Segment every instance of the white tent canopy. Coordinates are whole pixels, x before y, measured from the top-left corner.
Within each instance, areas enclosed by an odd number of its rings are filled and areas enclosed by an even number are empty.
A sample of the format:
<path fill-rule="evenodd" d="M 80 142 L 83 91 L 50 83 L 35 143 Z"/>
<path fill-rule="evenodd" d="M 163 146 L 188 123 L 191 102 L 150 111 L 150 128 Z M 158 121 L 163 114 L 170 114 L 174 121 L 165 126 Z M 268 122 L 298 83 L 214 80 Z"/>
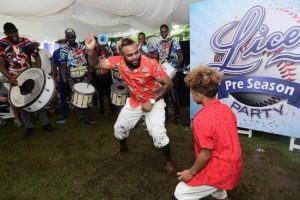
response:
<path fill-rule="evenodd" d="M 16 0 L 0 0 L 0 21 L 2 25 L 6 22 L 13 22 L 19 30 L 19 34 L 40 41 L 44 40 L 53 41 L 64 36 L 64 30 L 69 27 L 75 29 L 78 39 L 82 40 L 90 33 L 98 34 L 101 33 L 106 33 L 111 36 L 119 36 L 128 35 L 138 30 L 147 31 L 155 30 L 162 24 L 185 24 L 189 22 L 189 14 L 188 10 L 189 4 L 200 0 L 28 0 L 24 1 Z M 1 26 L 1 33 L 3 36 L 3 30 Z"/>

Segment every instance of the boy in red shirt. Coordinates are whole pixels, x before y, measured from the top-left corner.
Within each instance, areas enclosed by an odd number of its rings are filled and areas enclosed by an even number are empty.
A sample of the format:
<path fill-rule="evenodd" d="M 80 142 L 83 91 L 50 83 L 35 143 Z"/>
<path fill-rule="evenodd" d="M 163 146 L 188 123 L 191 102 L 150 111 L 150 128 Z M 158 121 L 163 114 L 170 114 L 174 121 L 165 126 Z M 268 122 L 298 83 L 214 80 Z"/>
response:
<path fill-rule="evenodd" d="M 213 198 L 228 200 L 226 190 L 231 190 L 238 184 L 242 170 L 242 156 L 237 127 L 236 117 L 230 108 L 215 98 L 221 78 L 221 74 L 209 67 L 199 67 L 188 74 L 185 80 L 186 84 L 191 88 L 191 94 L 194 101 L 198 104 L 202 104 L 202 107 L 195 116 L 192 124 L 194 135 L 195 155 L 196 159 L 191 168 L 177 173 L 180 182 L 177 186 L 174 194 L 177 199 L 182 200 L 197 200 L 212 194 Z"/>

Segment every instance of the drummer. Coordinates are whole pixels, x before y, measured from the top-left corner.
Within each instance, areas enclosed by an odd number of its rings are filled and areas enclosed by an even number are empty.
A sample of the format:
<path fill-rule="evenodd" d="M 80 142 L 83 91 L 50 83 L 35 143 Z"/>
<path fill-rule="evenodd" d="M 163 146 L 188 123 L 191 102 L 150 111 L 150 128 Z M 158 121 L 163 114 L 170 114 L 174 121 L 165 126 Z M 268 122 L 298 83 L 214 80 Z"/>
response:
<path fill-rule="evenodd" d="M 161 41 L 157 44 L 155 48 L 157 53 L 158 53 L 158 58 L 160 63 L 167 62 L 171 64 L 175 69 L 179 69 L 181 65 L 183 60 L 183 56 L 180 45 L 177 41 L 169 37 L 169 27 L 165 24 L 164 24 L 160 26 Z M 175 120 L 174 118 L 176 124 L 180 124 L 181 122 L 180 107 L 178 95 L 178 83 L 179 73 L 177 73 L 173 79 L 172 77 L 173 87 L 165 97 L 165 100 L 167 104 L 166 111 L 166 117 L 168 120 L 168 108 L 169 96 L 171 100 L 174 108 L 175 118 Z"/>
<path fill-rule="evenodd" d="M 9 83 L 13 86 L 17 86 L 18 84 L 16 77 L 20 74 L 23 70 L 32 66 L 31 59 L 31 55 L 36 59 L 37 65 L 40 69 L 41 65 L 41 61 L 39 56 L 31 41 L 26 38 L 19 37 L 18 30 L 13 23 L 7 22 L 3 26 L 6 37 L 0 40 L 0 72 L 9 79 Z M 33 133 L 33 125 L 31 119 L 31 113 L 21 109 L 21 116 L 26 128 L 24 136 L 31 136 Z M 43 125 L 43 130 L 50 132 L 54 131 L 54 129 L 49 123 L 47 113 L 44 108 L 37 112 L 42 125 Z"/>
<path fill-rule="evenodd" d="M 167 173 L 171 173 L 175 171 L 175 169 L 172 163 L 169 141 L 164 123 L 165 121 L 164 109 L 165 105 L 163 97 L 168 91 L 172 87 L 172 83 L 164 71 L 161 65 L 156 61 L 141 55 L 138 49 L 138 45 L 133 40 L 126 38 L 121 41 L 120 50 L 121 56 L 116 56 L 105 59 L 99 59 L 95 51 L 94 50 L 96 43 L 93 35 L 89 35 L 86 40 L 86 44 L 89 49 L 88 55 L 89 63 L 93 66 L 104 69 L 111 69 L 118 68 L 131 93 L 130 97 L 121 111 L 114 126 L 114 134 L 120 143 L 120 148 L 118 152 L 128 152 L 127 139 L 129 132 L 136 124 L 142 116 L 145 116 L 147 128 L 153 140 L 154 146 L 161 149 L 165 158 L 165 163 L 164 168 Z"/>
<path fill-rule="evenodd" d="M 139 34 L 138 32 L 138 48 L 140 51 L 141 55 L 147 54 L 148 52 L 147 43 L 146 34 L 144 32 L 140 32 Z"/>
<path fill-rule="evenodd" d="M 65 38 L 67 42 L 67 46 L 66 46 L 61 49 L 61 53 L 60 58 L 61 56 L 62 76 L 62 80 L 63 84 L 68 85 L 73 89 L 74 84 L 79 83 L 86 83 L 90 82 L 91 78 L 91 74 L 89 70 L 87 59 L 87 49 L 85 45 L 81 43 L 76 43 L 76 34 L 74 30 L 68 27 L 65 31 Z M 79 108 L 75 107 L 78 117 L 82 126 L 86 126 L 91 124 L 95 124 L 95 122 L 91 116 L 91 108 Z"/>
<path fill-rule="evenodd" d="M 92 74 L 93 76 L 92 85 L 96 88 L 97 92 L 98 102 L 98 115 L 100 116 L 104 114 L 104 97 L 106 97 L 107 98 L 111 113 L 115 113 L 115 108 L 113 104 L 112 104 L 110 100 L 111 88 L 111 84 L 113 83 L 112 76 L 110 70 L 96 69 L 94 69 Z M 112 53 L 107 43 L 108 43 L 108 36 L 104 34 L 101 34 L 97 37 L 99 38 L 95 37 L 97 43 L 96 44 L 95 50 L 99 56 L 103 58 L 107 58 L 111 56 L 113 54 Z"/>

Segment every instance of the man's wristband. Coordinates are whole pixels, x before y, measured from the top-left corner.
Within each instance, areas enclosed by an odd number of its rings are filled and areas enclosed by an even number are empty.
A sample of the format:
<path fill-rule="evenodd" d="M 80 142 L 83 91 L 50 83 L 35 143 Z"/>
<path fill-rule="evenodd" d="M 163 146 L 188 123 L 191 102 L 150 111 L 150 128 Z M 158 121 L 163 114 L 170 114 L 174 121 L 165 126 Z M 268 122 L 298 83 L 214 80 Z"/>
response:
<path fill-rule="evenodd" d="M 152 105 L 153 105 L 157 102 L 156 101 L 155 99 L 151 99 L 149 100 Z"/>

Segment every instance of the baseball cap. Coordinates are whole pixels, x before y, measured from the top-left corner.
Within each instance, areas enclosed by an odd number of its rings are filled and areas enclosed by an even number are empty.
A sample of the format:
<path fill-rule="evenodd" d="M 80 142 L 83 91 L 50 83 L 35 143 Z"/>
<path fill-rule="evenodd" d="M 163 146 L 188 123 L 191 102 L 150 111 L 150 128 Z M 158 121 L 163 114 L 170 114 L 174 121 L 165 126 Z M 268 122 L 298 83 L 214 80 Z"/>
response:
<path fill-rule="evenodd" d="M 14 24 L 10 22 L 6 22 L 8 23 L 5 23 L 3 27 L 4 31 L 4 33 L 12 33 L 18 31 L 18 30 Z"/>
<path fill-rule="evenodd" d="M 76 35 L 74 29 L 70 28 L 67 28 L 65 31 L 65 37 L 76 37 Z"/>
<path fill-rule="evenodd" d="M 117 50 L 117 45 L 114 43 L 111 44 L 111 49 L 113 50 Z"/>

